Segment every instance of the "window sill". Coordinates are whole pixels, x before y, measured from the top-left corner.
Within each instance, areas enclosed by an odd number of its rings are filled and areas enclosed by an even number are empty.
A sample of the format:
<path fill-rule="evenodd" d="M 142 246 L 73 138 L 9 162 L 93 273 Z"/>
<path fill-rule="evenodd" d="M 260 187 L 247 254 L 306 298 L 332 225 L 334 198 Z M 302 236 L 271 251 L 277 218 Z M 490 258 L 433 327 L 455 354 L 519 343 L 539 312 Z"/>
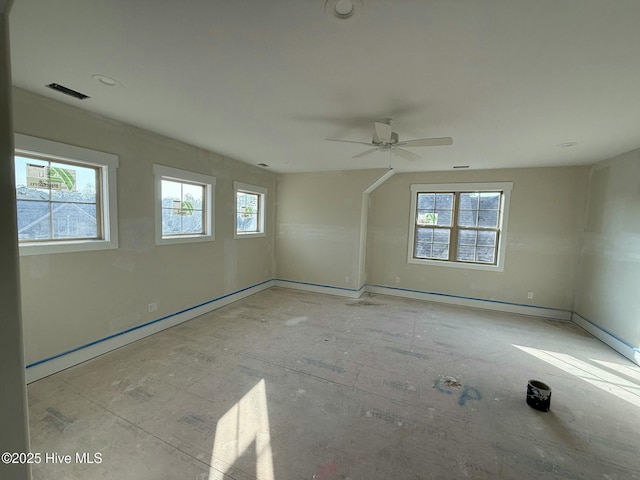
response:
<path fill-rule="evenodd" d="M 234 239 L 255 238 L 262 237 L 266 237 L 266 233 L 264 232 L 259 232 L 253 233 L 255 232 L 247 233 L 236 233 L 238 232 L 234 233 Z"/>
<path fill-rule="evenodd" d="M 77 240 L 75 241 L 53 242 L 23 243 L 19 243 L 19 252 L 20 256 L 25 256 L 45 254 L 67 253 L 116 249 L 118 248 L 118 242 L 106 240 Z"/>
<path fill-rule="evenodd" d="M 443 261 L 424 259 L 412 258 L 408 258 L 408 263 L 412 264 L 450 268 L 454 268 L 470 270 L 480 270 L 498 272 L 504 272 L 504 265 L 494 265 L 476 264 L 460 262 Z"/>
<path fill-rule="evenodd" d="M 181 236 L 156 239 L 156 245 L 186 244 L 193 243 L 202 243 L 211 242 L 216 239 L 211 235 L 184 235 L 186 236 Z"/>

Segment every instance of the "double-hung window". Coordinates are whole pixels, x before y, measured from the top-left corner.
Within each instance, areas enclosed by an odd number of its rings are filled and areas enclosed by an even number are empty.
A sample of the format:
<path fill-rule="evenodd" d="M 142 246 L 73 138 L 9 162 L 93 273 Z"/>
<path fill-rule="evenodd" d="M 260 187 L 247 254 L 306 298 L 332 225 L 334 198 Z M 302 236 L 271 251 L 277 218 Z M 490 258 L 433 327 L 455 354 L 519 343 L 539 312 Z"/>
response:
<path fill-rule="evenodd" d="M 265 188 L 240 182 L 234 181 L 235 207 L 235 216 L 236 220 L 235 225 L 234 238 L 262 237 L 265 236 L 265 210 L 267 190 Z"/>
<path fill-rule="evenodd" d="M 116 173 L 119 158 L 115 155 L 20 134 L 15 134 L 15 168 L 18 238 L 21 255 L 95 250 L 117 248 Z"/>
<path fill-rule="evenodd" d="M 188 243 L 210 241 L 214 241 L 214 190 L 216 181 L 215 177 L 156 164 L 153 168 L 156 187 L 156 244 Z"/>
<path fill-rule="evenodd" d="M 408 259 L 409 263 L 436 264 L 472 268 L 502 269 L 504 260 L 504 238 L 511 187 L 512 183 L 494 183 L 492 184 L 441 184 L 435 185 L 423 184 L 411 186 L 411 220 Z"/>

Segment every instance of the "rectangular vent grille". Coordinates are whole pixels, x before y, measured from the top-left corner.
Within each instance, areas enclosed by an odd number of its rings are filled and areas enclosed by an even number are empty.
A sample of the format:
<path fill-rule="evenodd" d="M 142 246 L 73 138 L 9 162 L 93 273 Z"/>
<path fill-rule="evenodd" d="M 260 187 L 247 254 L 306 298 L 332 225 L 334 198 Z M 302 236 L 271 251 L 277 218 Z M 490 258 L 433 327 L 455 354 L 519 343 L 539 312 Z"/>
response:
<path fill-rule="evenodd" d="M 90 97 L 77 91 L 56 83 L 52 83 L 45 86 L 57 91 L 81 100 L 83 100 Z"/>

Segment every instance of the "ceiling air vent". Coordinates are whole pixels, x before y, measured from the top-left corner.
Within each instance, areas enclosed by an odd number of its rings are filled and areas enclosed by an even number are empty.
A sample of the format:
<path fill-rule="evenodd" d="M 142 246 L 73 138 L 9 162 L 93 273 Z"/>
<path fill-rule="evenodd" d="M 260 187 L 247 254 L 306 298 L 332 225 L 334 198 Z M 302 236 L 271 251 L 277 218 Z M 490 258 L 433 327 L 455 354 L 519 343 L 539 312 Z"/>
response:
<path fill-rule="evenodd" d="M 52 83 L 45 86 L 57 91 L 81 100 L 83 100 L 90 97 L 77 91 L 71 89 L 62 85 L 56 83 Z"/>

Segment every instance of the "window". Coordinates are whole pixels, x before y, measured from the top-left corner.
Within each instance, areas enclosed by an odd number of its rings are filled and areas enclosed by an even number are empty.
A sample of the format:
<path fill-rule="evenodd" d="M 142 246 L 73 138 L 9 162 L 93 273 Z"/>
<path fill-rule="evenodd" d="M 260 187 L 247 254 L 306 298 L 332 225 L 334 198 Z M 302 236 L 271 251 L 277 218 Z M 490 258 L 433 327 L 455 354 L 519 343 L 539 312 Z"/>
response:
<path fill-rule="evenodd" d="M 118 165 L 118 156 L 110 154 L 15 133 L 15 169 L 18 235 L 21 255 L 69 252 L 117 248 L 116 169 Z"/>
<path fill-rule="evenodd" d="M 504 236 L 512 183 L 496 183 L 494 184 L 468 184 L 412 185 L 411 218 L 408 263 L 436 264 L 472 268 L 502 269 L 504 257 Z"/>
<path fill-rule="evenodd" d="M 235 202 L 235 211 L 236 225 L 234 238 L 260 237 L 265 236 L 265 203 L 267 190 L 262 187 L 247 184 L 239 182 L 234 182 Z"/>
<path fill-rule="evenodd" d="M 213 215 L 215 178 L 207 175 L 177 169 L 156 164 L 153 167 L 156 189 L 156 244 L 188 243 L 214 240 L 214 230 Z"/>

